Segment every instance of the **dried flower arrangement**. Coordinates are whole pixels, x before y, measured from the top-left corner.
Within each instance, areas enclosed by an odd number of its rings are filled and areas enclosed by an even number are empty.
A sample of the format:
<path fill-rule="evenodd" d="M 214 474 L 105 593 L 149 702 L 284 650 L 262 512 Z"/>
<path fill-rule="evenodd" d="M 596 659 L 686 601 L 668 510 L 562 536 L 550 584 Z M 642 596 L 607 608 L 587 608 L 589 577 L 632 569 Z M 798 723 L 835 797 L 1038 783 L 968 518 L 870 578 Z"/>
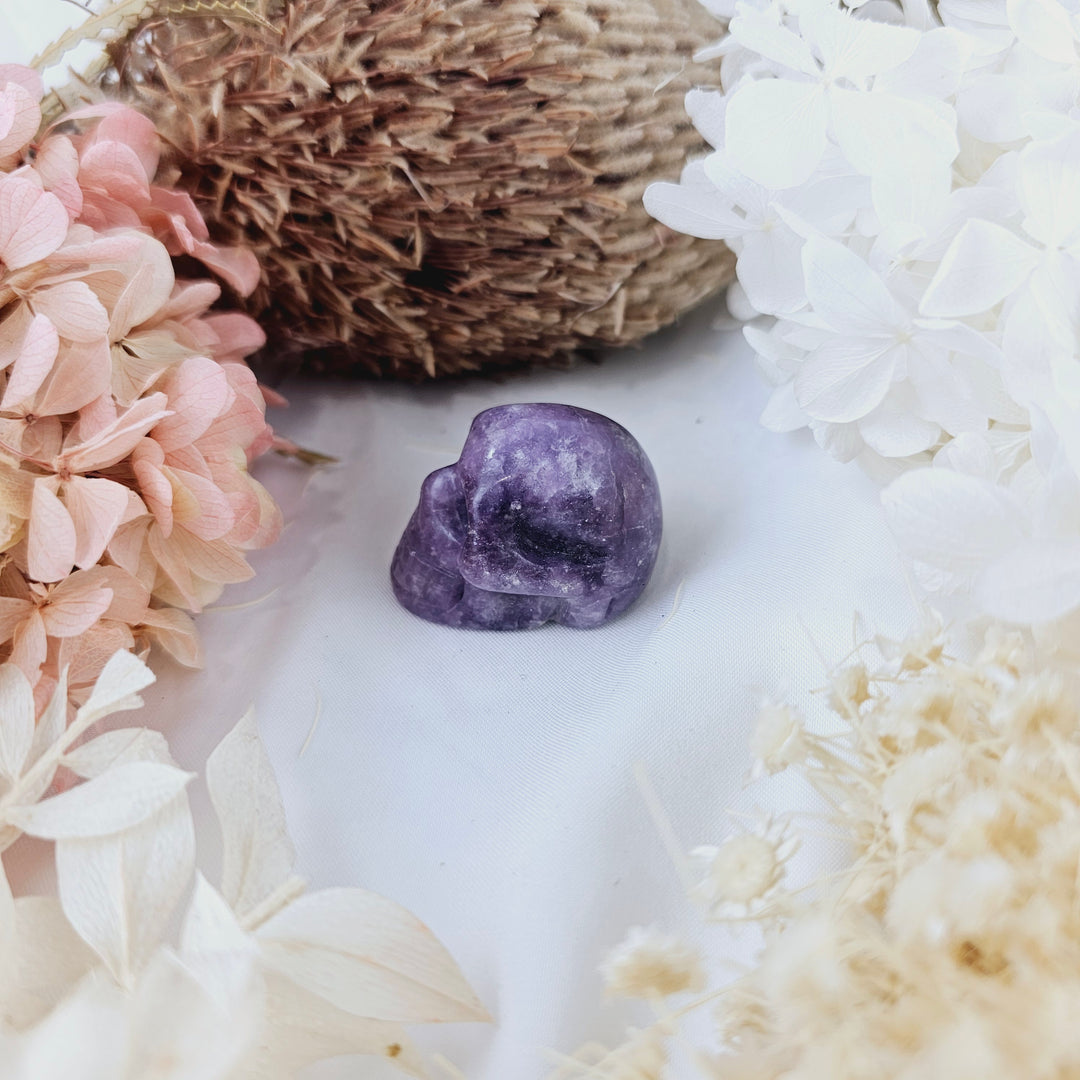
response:
<path fill-rule="evenodd" d="M 950 1080 L 971 1074 L 990 1080 L 1070 1077 L 1080 1061 L 1080 1033 L 1074 1020 L 1080 995 L 1080 915 L 1076 903 L 1080 852 L 1080 678 L 1075 663 L 1035 649 L 1024 634 L 992 625 L 974 661 L 958 660 L 938 623 L 905 642 L 883 642 L 877 663 L 849 662 L 830 678 L 830 725 L 814 731 L 793 708 L 769 704 L 760 714 L 753 739 L 758 776 L 793 769 L 820 795 L 831 830 L 854 854 L 850 867 L 810 888 L 790 884 L 784 870 L 792 845 L 775 831 L 820 833 L 821 814 L 789 815 L 764 830 L 737 832 L 713 850 L 700 889 L 731 901 L 725 912 L 701 905 L 710 920 L 749 920 L 764 931 L 764 944 L 754 968 L 734 981 L 710 967 L 695 948 L 652 931 L 634 930 L 604 966 L 609 993 L 652 1002 L 658 1021 L 613 1050 L 588 1047 L 556 1075 L 643 1080 L 665 1076 L 668 1043 L 683 1041 L 688 1016 L 709 1012 L 713 1034 L 690 1055 L 698 1075 L 716 1080 L 867 1080 Z"/>
<path fill-rule="evenodd" d="M 0 569 L 0 658 L 16 664 L 33 686 L 39 711 L 51 697 L 64 669 L 73 703 L 85 697 L 105 662 L 118 648 L 144 651 L 156 643 L 185 665 L 199 664 L 199 646 L 190 615 L 217 597 L 224 585 L 251 577 L 245 553 L 271 542 L 281 525 L 270 495 L 248 473 L 248 463 L 272 445 L 262 394 L 243 358 L 266 340 L 258 326 L 243 313 L 210 311 L 222 288 L 212 281 L 177 278 L 174 258 L 199 260 L 239 294 L 251 292 L 259 269 L 251 252 L 215 245 L 189 196 L 155 183 L 160 138 L 146 117 L 114 103 L 65 114 L 38 139 L 42 85 L 32 68 L 0 67 Z"/>
<path fill-rule="evenodd" d="M 148 668 L 128 651 L 111 657 L 69 727 L 65 678 L 61 677 L 38 722 L 30 682 L 15 663 L 0 664 L 0 851 L 24 834 L 54 841 L 58 894 L 14 897 L 0 863 L 0 1078 L 14 1080 L 287 1080 L 308 1063 L 343 1055 L 375 1055 L 391 1061 L 409 1076 L 424 1076 L 422 1059 L 401 1025 L 488 1018 L 448 954 L 423 924 L 395 904 L 363 889 L 335 888 L 309 894 L 293 872 L 293 853 L 274 776 L 250 715 L 225 737 L 206 763 L 206 780 L 223 838 L 222 876 L 217 889 L 195 870 L 195 832 L 186 789 L 193 776 L 174 765 L 162 734 L 130 725 L 99 732 L 107 716 L 142 705 L 137 693 L 154 680 Z M 82 782 L 43 799 L 58 771 Z M 177 942 L 170 945 L 171 925 L 187 896 Z"/>
<path fill-rule="evenodd" d="M 650 210 L 673 228 L 726 240 L 739 256 L 732 308 L 756 319 L 744 331 L 774 389 L 762 421 L 776 431 L 809 427 L 819 444 L 841 461 L 856 460 L 885 483 L 886 516 L 926 590 L 972 597 L 977 609 L 1020 623 L 1047 623 L 1080 609 L 1080 320 L 1075 313 L 1080 281 L 1080 29 L 1073 5 L 1057 0 L 873 2 L 846 10 L 836 0 L 712 3 L 732 15 L 726 36 L 710 53 L 720 57 L 717 89 L 692 91 L 687 108 L 715 152 L 686 168 L 680 185 L 653 185 L 645 195 Z"/>
<path fill-rule="evenodd" d="M 574 351 L 632 342 L 659 328 L 729 280 L 732 266 L 700 242 L 656 226 L 640 204 L 648 181 L 676 175 L 683 159 L 702 145 L 680 106 L 688 81 L 682 70 L 716 25 L 692 0 L 392 0 L 233 0 L 199 5 L 121 0 L 100 10 L 89 29 L 111 38 L 111 66 L 66 89 L 68 104 L 105 86 L 151 116 L 169 143 L 165 177 L 192 195 L 217 241 L 251 248 L 265 271 L 245 305 L 276 342 L 257 370 L 306 361 L 317 370 L 362 370 L 414 379 L 549 360 Z"/>
<path fill-rule="evenodd" d="M 739 259 L 728 307 L 752 322 L 744 331 L 774 389 L 762 422 L 779 431 L 809 427 L 819 444 L 842 461 L 856 460 L 885 483 L 886 513 L 922 589 L 963 598 L 967 610 L 999 617 L 970 661 L 935 622 L 906 643 L 879 642 L 880 659 L 846 664 L 830 680 L 831 727 L 809 726 L 792 708 L 771 704 L 761 711 L 752 741 L 758 776 L 795 769 L 822 798 L 832 830 L 854 854 L 846 871 L 792 887 L 786 865 L 800 833 L 815 834 L 821 821 L 787 813 L 692 854 L 705 868 L 692 894 L 711 920 L 750 922 L 765 933 L 756 965 L 734 982 L 721 976 L 694 948 L 652 931 L 635 930 L 605 965 L 609 991 L 654 1002 L 659 1019 L 614 1050 L 587 1047 L 557 1075 L 649 1080 L 668 1074 L 668 1052 L 678 1044 L 681 1071 L 724 1080 L 954 1079 L 1065 1080 L 1080 1068 L 1080 1036 L 1074 1020 L 1080 996 L 1080 684 L 1075 635 L 1080 598 L 1080 364 L 1080 246 L 1080 21 L 1072 4 L 1051 0 L 840 3 L 836 0 L 709 0 L 709 7 L 730 17 L 727 36 L 710 52 L 720 59 L 719 88 L 692 92 L 687 108 L 716 151 L 685 169 L 680 185 L 654 185 L 645 196 L 651 211 L 674 228 L 730 242 Z M 707 1012 L 714 1021 L 710 1035 L 687 1053 L 686 1017 Z"/>

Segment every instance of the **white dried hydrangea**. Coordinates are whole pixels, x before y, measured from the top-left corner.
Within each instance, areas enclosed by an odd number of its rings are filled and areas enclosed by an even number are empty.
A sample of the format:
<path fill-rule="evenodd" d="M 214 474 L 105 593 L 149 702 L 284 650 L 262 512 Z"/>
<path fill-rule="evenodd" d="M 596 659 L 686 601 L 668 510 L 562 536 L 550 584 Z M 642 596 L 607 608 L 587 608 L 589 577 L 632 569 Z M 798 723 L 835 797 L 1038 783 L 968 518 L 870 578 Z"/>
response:
<path fill-rule="evenodd" d="M 195 831 L 185 789 L 194 776 L 174 765 L 162 734 L 135 726 L 99 731 L 99 720 L 143 704 L 138 695 L 155 677 L 135 655 L 120 651 L 109 661 L 86 702 L 67 724 L 67 688 L 63 680 L 36 724 L 32 690 L 16 665 L 0 664 L 0 850 L 25 835 L 55 842 L 57 895 L 14 896 L 0 863 L 0 1079 L 13 1080 L 285 1080 L 310 1063 L 339 1055 L 376 1055 L 418 1076 L 424 1065 L 402 1024 L 486 1019 L 486 1014 L 449 955 L 423 924 L 393 902 L 361 889 L 341 888 L 309 893 L 293 872 L 294 856 L 274 775 L 250 714 L 226 737 L 206 762 L 206 782 L 222 831 L 222 879 L 216 888 L 195 870 Z"/>
<path fill-rule="evenodd" d="M 714 152 L 686 166 L 680 183 L 653 184 L 644 197 L 653 216 L 682 233 L 725 240 L 739 258 L 729 308 L 746 317 L 765 315 L 744 331 L 774 389 L 762 421 L 777 432 L 805 428 L 839 461 L 857 460 L 884 483 L 887 517 L 925 590 L 973 596 L 980 610 L 1020 623 L 1046 623 L 1080 609 L 1080 170 L 1080 15 L 1073 0 L 913 0 L 843 4 L 838 0 L 738 0 L 709 7 L 729 19 L 726 36 L 703 56 L 715 60 L 715 86 L 690 92 L 687 111 Z"/>
<path fill-rule="evenodd" d="M 788 891 L 784 904 L 761 912 L 764 943 L 755 967 L 733 983 L 725 967 L 709 964 L 709 989 L 675 1012 L 661 1008 L 654 1030 L 681 1045 L 702 1035 L 683 1021 L 695 1013 L 714 1016 L 714 1048 L 706 1039 L 680 1075 L 713 1080 L 950 1080 L 971 1076 L 986 1080 L 1068 1080 L 1080 1064 L 1080 883 L 1080 670 L 1075 659 L 1046 653 L 1015 631 L 993 625 L 970 663 L 955 657 L 959 645 L 941 633 L 920 632 L 908 642 L 885 642 L 884 655 L 871 665 L 857 658 L 858 677 L 837 671 L 831 698 L 840 732 L 790 766 L 834 807 L 831 831 L 848 838 L 854 857 L 847 871 Z M 722 875 L 722 881 L 768 881 L 756 859 L 736 860 L 742 871 Z M 866 683 L 857 707 L 848 707 L 847 689 Z M 583 1063 L 581 1077 L 603 1077 Z"/>

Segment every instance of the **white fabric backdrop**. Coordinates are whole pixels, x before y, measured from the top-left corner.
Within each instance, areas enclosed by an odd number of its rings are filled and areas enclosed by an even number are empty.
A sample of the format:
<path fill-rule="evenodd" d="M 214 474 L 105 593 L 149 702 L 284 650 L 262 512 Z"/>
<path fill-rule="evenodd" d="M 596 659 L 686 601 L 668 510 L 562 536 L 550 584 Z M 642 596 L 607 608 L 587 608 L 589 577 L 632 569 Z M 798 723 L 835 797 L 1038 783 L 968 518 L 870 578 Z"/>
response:
<path fill-rule="evenodd" d="M 279 777 L 303 872 L 317 886 L 357 883 L 391 896 L 422 917 L 449 947 L 498 1021 L 495 1027 L 452 1027 L 422 1037 L 476 1080 L 536 1080 L 548 1071 L 543 1047 L 569 1052 L 585 1039 L 617 1040 L 632 1011 L 602 1001 L 596 964 L 631 923 L 655 923 L 696 936 L 696 922 L 635 785 L 633 764 L 642 762 L 687 847 L 720 839 L 748 767 L 747 734 L 760 691 L 788 688 L 802 696 L 823 677 L 803 624 L 831 660 L 849 650 L 856 608 L 884 632 L 901 632 L 913 614 L 871 482 L 833 463 L 807 437 L 771 435 L 756 424 L 766 396 L 740 335 L 712 329 L 706 312 L 597 367 L 444 387 L 299 383 L 285 388 L 293 407 L 273 418 L 282 434 L 342 460 L 314 473 L 279 459 L 262 463 L 259 474 L 281 501 L 289 524 L 278 546 L 253 558 L 258 576 L 200 619 L 209 663 L 199 675 L 166 668 L 147 698 L 146 721 L 166 729 L 180 763 L 194 769 L 252 701 Z M 455 631 L 422 622 L 396 606 L 387 580 L 390 557 L 426 473 L 455 459 L 473 414 L 496 403 L 531 400 L 567 402 L 611 415 L 637 436 L 653 460 L 665 502 L 665 537 L 657 570 L 643 601 L 613 625 L 589 632 L 550 627 L 519 635 Z M 5 0 L 0 13 L 0 60 L 26 58 L 57 29 L 38 21 L 41 0 Z M 214 831 L 203 791 L 194 791 L 204 868 L 214 874 Z M 339 1063 L 315 1071 L 320 1078 L 356 1076 L 355 1069 Z M 779 806 L 804 797 L 781 782 L 771 790 Z"/>

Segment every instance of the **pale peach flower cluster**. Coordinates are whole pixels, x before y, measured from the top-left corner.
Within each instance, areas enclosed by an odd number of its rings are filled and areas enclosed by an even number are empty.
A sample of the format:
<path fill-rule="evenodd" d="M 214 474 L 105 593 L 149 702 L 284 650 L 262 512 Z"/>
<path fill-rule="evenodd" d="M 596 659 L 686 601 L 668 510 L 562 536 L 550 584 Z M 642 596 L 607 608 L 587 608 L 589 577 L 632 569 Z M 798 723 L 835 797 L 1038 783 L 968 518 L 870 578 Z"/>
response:
<path fill-rule="evenodd" d="M 1005 1080 L 1068 1080 L 1080 1075 L 1080 673 L 1076 656 L 1052 650 L 1017 632 L 992 625 L 977 649 L 945 633 L 937 621 L 904 642 L 878 641 L 879 661 L 849 663 L 829 679 L 831 723 L 808 725 L 796 711 L 768 705 L 751 739 L 762 773 L 794 769 L 832 809 L 825 831 L 848 845 L 853 858 L 845 870 L 795 885 L 766 842 L 778 823 L 731 838 L 714 853 L 704 881 L 744 902 L 764 941 L 756 963 L 741 976 L 678 939 L 634 930 L 603 968 L 609 991 L 653 1003 L 657 1020 L 613 1049 L 586 1047 L 556 1075 L 562 1080 L 655 1080 L 672 1075 L 709 1080 Z M 821 836 L 821 813 L 785 815 L 792 828 L 808 837 Z M 714 1022 L 691 1026 L 691 1014 Z"/>
<path fill-rule="evenodd" d="M 70 112 L 40 136 L 42 83 L 34 70 L 9 64 L 0 68 L 0 657 L 15 663 L 32 683 L 40 709 L 66 667 L 71 695 L 77 702 L 114 651 L 160 645 L 183 664 L 199 664 L 199 646 L 189 614 L 217 598 L 224 586 L 252 576 L 245 553 L 272 542 L 280 528 L 280 512 L 248 471 L 249 463 L 272 444 L 263 396 L 243 358 L 265 342 L 258 325 L 243 315 L 210 311 L 222 289 L 214 281 L 177 278 L 173 257 L 197 259 L 241 295 L 255 287 L 260 270 L 251 252 L 216 248 L 189 196 L 155 185 L 160 140 L 150 120 L 117 103 Z"/>

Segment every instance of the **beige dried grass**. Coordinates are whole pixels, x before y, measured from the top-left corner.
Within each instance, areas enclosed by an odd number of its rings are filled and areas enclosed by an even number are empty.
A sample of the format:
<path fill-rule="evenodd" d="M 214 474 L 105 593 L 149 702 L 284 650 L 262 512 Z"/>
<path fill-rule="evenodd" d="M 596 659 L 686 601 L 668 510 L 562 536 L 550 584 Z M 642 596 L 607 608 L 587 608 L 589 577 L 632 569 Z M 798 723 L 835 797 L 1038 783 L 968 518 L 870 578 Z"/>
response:
<path fill-rule="evenodd" d="M 676 178 L 685 160 L 706 148 L 686 118 L 683 102 L 693 52 L 716 36 L 720 26 L 692 0 L 282 0 L 251 7 L 266 23 L 225 13 L 202 17 L 195 6 L 164 1 L 109 48 L 113 67 L 98 81 L 149 112 L 171 147 L 165 178 L 191 190 L 219 242 L 253 246 L 264 268 L 263 284 L 243 306 L 266 327 L 270 341 L 262 366 L 373 373 L 411 379 L 520 366 L 637 340 L 665 325 L 731 279 L 733 259 L 722 245 L 678 235 L 652 221 L 640 202 L 646 184 L 657 178 Z"/>

